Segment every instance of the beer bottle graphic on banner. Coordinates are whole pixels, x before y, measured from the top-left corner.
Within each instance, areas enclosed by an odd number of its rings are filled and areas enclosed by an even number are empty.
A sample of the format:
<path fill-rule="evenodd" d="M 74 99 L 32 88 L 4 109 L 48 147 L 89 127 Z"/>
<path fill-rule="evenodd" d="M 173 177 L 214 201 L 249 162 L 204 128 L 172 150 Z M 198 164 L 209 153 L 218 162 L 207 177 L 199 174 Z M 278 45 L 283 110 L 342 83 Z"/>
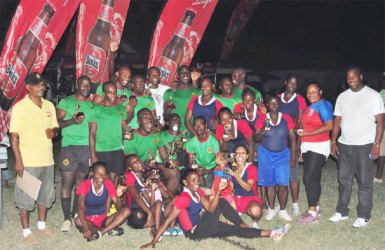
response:
<path fill-rule="evenodd" d="M 161 56 L 158 63 L 158 67 L 160 71 L 160 76 L 163 84 L 168 85 L 173 79 L 177 71 L 177 69 L 183 59 L 184 55 L 184 45 L 186 40 L 189 39 L 191 28 L 191 26 L 196 14 L 195 10 L 191 9 L 187 9 L 172 38 L 164 47 L 162 51 Z"/>
<path fill-rule="evenodd" d="M 2 109 L 7 110 L 10 108 L 18 94 L 21 90 L 24 79 L 34 64 L 37 57 L 39 45 L 43 43 L 47 31 L 47 27 L 51 19 L 55 12 L 54 8 L 48 3 L 46 3 L 37 17 L 33 21 L 24 36 L 19 40 L 15 51 L 13 51 L 3 79 L 1 79 L 1 89 L 3 93 L 1 100 L 1 105 Z"/>
<path fill-rule="evenodd" d="M 110 49 L 110 25 L 113 20 L 114 6 L 114 0 L 103 0 L 96 23 L 89 33 L 87 43 L 85 49 L 85 57 L 81 75 L 86 75 L 90 78 L 92 83 L 92 93 L 95 93 L 97 86 L 101 83 L 102 79 L 109 53 Z"/>

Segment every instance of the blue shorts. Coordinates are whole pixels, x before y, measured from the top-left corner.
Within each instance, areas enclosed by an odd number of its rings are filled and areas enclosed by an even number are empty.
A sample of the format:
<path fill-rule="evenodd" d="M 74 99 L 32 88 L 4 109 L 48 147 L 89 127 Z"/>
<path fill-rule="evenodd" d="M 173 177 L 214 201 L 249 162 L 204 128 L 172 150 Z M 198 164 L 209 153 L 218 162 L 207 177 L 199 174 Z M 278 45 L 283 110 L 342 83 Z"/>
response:
<path fill-rule="evenodd" d="M 277 185 L 282 185 L 286 186 L 289 184 L 290 170 L 290 152 L 288 148 L 286 148 L 280 152 L 271 152 L 261 145 L 260 144 L 258 151 L 258 186 L 268 187 Z"/>

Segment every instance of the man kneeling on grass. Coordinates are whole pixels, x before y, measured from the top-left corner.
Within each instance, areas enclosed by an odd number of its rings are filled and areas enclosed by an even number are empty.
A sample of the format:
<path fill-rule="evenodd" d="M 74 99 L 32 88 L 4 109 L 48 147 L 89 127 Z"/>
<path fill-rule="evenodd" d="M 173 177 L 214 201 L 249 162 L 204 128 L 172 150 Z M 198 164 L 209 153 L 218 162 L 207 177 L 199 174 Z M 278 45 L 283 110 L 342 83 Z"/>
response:
<path fill-rule="evenodd" d="M 125 187 L 119 185 L 116 190 L 112 182 L 107 179 L 107 167 L 105 162 L 97 161 L 92 166 L 92 176 L 90 179 L 83 181 L 77 190 L 77 195 L 79 195 L 78 206 L 78 216 L 75 220 L 76 227 L 83 233 L 83 237 L 90 241 L 98 239 L 104 234 L 108 232 L 108 235 L 114 235 L 121 236 L 124 232 L 123 228 L 118 227 L 127 219 L 131 212 L 128 207 L 122 207 L 122 203 L 120 198 L 125 191 Z M 110 206 L 108 200 L 110 200 L 114 203 L 118 210 L 118 212 L 113 214 L 114 215 L 107 216 L 107 210 Z"/>

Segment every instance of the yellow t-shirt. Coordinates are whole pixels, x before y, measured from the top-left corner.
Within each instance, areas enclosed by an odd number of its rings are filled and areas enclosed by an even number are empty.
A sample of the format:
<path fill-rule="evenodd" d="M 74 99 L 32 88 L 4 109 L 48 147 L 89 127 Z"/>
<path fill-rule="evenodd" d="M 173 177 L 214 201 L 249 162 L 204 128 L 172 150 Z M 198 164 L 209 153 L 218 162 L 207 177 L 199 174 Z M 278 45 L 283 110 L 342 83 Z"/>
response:
<path fill-rule="evenodd" d="M 23 163 L 25 167 L 38 167 L 54 165 L 52 140 L 47 138 L 46 129 L 51 128 L 59 127 L 56 116 L 54 105 L 50 102 L 44 99 L 41 108 L 32 102 L 28 95 L 14 105 L 12 109 L 10 124 L 10 133 L 17 133 L 19 136 L 19 146 Z"/>

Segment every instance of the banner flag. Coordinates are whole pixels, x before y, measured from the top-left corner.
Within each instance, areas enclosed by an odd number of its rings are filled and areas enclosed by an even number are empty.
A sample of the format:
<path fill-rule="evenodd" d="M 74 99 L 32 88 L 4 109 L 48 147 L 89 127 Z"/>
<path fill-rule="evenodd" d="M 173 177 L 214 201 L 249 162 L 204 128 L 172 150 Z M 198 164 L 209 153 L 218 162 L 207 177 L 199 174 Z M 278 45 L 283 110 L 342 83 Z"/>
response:
<path fill-rule="evenodd" d="M 97 87 L 102 83 L 109 80 L 109 73 L 108 71 L 110 51 L 110 43 L 115 42 L 120 43 L 128 8 L 131 0 L 83 0 L 80 6 L 78 18 L 76 44 L 76 79 L 82 75 L 87 75 L 92 80 L 92 93 L 95 93 Z"/>
<path fill-rule="evenodd" d="M 177 69 L 181 65 L 189 65 L 201 40 L 208 23 L 217 4 L 218 0 L 169 0 L 164 8 L 155 30 L 151 46 L 148 67 L 155 66 L 159 67 L 162 84 L 169 85 L 174 79 Z"/>
<path fill-rule="evenodd" d="M 8 110 L 12 105 L 25 96 L 24 78 L 29 72 L 36 71 L 41 73 L 46 65 L 63 33 L 76 10 L 81 0 L 64 1 L 60 0 L 21 0 L 14 15 L 5 40 L 0 59 L 0 93 L 1 109 Z"/>
<path fill-rule="evenodd" d="M 250 18 L 259 4 L 260 4 L 261 0 L 241 0 L 233 12 L 226 33 L 222 50 L 220 58 L 220 62 L 227 58 L 235 42 L 244 28 Z"/>

